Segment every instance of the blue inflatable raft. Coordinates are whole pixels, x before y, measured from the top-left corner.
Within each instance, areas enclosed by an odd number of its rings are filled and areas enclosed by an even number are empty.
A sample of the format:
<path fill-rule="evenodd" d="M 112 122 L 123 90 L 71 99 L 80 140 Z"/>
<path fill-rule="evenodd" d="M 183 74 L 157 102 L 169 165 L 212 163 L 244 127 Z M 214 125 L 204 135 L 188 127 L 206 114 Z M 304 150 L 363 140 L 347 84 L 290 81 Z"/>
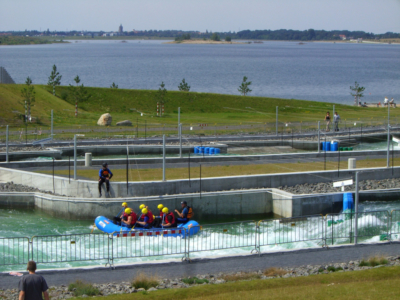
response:
<path fill-rule="evenodd" d="M 114 224 L 111 220 L 103 216 L 100 216 L 95 219 L 95 225 L 99 230 L 109 234 L 113 234 L 115 236 L 156 236 L 160 235 L 168 237 L 183 237 L 190 236 L 196 234 L 200 231 L 200 227 L 198 223 L 192 220 L 186 223 L 180 224 L 174 228 L 155 228 L 147 229 L 138 227 L 130 228 Z"/>

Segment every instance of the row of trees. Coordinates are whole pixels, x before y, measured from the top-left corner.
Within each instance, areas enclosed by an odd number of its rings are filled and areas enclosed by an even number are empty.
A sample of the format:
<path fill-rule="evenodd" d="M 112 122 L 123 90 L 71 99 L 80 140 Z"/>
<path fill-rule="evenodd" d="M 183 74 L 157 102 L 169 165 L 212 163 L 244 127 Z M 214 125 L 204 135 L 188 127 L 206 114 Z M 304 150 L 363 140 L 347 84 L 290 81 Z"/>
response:
<path fill-rule="evenodd" d="M 362 31 L 334 30 L 330 31 L 310 29 L 302 31 L 300 30 L 291 30 L 282 29 L 278 30 L 244 30 L 237 32 L 213 32 L 206 30 L 207 32 L 174 30 L 147 30 L 136 32 L 128 32 L 124 34 L 129 35 L 143 37 L 149 37 L 170 38 L 181 37 L 184 35 L 189 35 L 193 38 L 203 38 L 210 39 L 214 33 L 218 34 L 221 39 L 226 39 L 226 37 L 230 37 L 234 39 L 250 39 L 273 40 L 338 40 L 340 35 L 345 35 L 349 37 L 368 39 L 385 39 L 400 38 L 400 33 L 388 32 L 381 34 L 375 34 Z M 72 31 L 68 32 L 60 31 L 47 31 L 42 32 L 46 35 L 55 34 L 59 36 L 70 36 L 80 34 L 80 31 Z M 43 33 L 38 31 L 32 30 L 34 31 L 16 31 L 12 32 L 13 36 L 37 35 Z M 99 35 L 103 34 L 104 31 L 92 32 L 92 36 L 93 38 L 95 33 Z"/>

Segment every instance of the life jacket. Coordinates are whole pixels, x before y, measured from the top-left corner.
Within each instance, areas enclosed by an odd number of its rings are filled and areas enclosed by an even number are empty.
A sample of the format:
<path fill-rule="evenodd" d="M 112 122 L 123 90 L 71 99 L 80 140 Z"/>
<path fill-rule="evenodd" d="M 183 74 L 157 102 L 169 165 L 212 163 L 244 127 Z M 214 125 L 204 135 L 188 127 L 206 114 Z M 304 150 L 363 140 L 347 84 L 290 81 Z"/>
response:
<path fill-rule="evenodd" d="M 135 224 L 137 220 L 137 216 L 135 212 L 132 211 L 131 214 L 129 214 L 129 215 L 124 212 L 123 217 L 127 222 L 128 219 L 130 215 L 132 217 L 132 219 L 131 225 L 134 225 Z"/>
<path fill-rule="evenodd" d="M 191 207 L 187 206 L 188 210 L 187 216 L 185 216 L 189 219 L 191 219 L 194 215 L 194 213 Z"/>
<path fill-rule="evenodd" d="M 174 212 L 169 212 L 168 214 L 164 214 L 163 219 L 163 223 L 165 224 L 169 223 L 167 217 L 170 216 L 172 217 L 172 220 L 170 224 L 172 225 L 175 224 L 175 217 L 173 213 Z"/>
<path fill-rule="evenodd" d="M 147 214 L 142 214 L 139 219 L 139 220 L 143 222 L 145 217 L 147 216 L 148 218 L 147 224 L 148 222 L 148 224 L 152 224 L 154 220 L 154 216 L 153 215 L 149 210 Z"/>
<path fill-rule="evenodd" d="M 148 211 L 147 215 L 148 219 L 148 223 L 147 221 L 148 224 L 152 224 L 154 220 L 154 216 L 151 211 Z"/>

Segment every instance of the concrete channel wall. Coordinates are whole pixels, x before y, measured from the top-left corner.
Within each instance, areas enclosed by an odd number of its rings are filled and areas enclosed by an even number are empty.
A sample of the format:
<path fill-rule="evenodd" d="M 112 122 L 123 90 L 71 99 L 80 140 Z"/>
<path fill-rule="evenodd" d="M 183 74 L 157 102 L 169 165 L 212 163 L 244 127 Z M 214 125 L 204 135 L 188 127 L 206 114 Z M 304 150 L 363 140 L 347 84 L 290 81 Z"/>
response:
<path fill-rule="evenodd" d="M 197 178 L 189 180 L 185 179 L 181 180 L 133 182 L 112 182 L 110 186 L 111 197 L 115 198 L 126 197 L 137 197 L 181 194 L 207 192 L 226 191 L 244 189 L 269 188 L 277 188 L 281 186 L 294 186 L 298 184 L 327 182 L 338 181 L 354 177 L 356 171 L 361 171 L 360 180 L 367 179 L 378 180 L 400 176 L 400 167 L 394 168 L 382 168 L 330 171 L 321 171 L 272 174 L 220 177 L 199 179 Z M 0 182 L 7 182 L 12 181 L 17 184 L 22 184 L 37 188 L 44 191 L 54 192 L 56 194 L 75 197 L 94 198 L 98 197 L 98 182 L 87 180 L 69 180 L 68 178 L 56 176 L 54 178 L 50 175 L 5 168 L 0 168 Z"/>
<path fill-rule="evenodd" d="M 186 201 L 194 210 L 196 219 L 213 219 L 236 216 L 243 217 L 264 214 L 268 217 L 272 213 L 277 217 L 288 218 L 322 214 L 323 215 L 341 212 L 343 205 L 343 193 L 295 195 L 276 189 L 258 189 L 256 190 L 249 190 L 222 192 L 203 193 L 201 197 L 197 194 L 171 195 L 167 196 L 108 199 L 92 199 L 64 197 L 38 193 L 0 193 L 0 207 L 13 208 L 35 208 L 43 211 L 54 217 L 65 219 L 93 219 L 100 215 L 111 217 L 120 211 L 122 202 L 126 202 L 137 212 L 140 204 L 145 203 L 157 215 L 157 205 L 161 203 L 172 211 L 176 208 L 180 209 L 180 201 Z M 400 189 L 361 191 L 359 201 L 379 201 L 400 199 Z"/>
<path fill-rule="evenodd" d="M 117 214 L 121 209 L 121 203 L 126 202 L 138 213 L 140 204 L 145 203 L 152 210 L 154 214 L 158 214 L 157 205 L 161 203 L 172 211 L 175 209 L 181 209 L 181 201 L 187 201 L 189 205 L 193 207 L 195 214 L 194 218 L 202 219 L 232 216 L 242 216 L 258 214 L 268 214 L 273 212 L 273 202 L 270 190 L 252 190 L 244 191 L 209 193 L 203 194 L 201 198 L 198 194 L 172 195 L 168 196 L 129 198 L 107 199 L 91 199 L 63 197 L 39 193 L 0 193 L 0 207 L 26 208 L 35 207 L 53 216 L 68 219 L 93 219 L 101 214 L 110 217 Z"/>

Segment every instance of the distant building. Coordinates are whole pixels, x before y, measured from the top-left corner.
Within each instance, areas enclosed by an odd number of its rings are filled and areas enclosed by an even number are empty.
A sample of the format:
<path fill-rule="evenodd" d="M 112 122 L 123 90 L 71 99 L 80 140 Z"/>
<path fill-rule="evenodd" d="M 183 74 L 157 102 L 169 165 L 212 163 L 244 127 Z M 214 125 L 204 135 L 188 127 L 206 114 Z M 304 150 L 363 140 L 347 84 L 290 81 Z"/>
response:
<path fill-rule="evenodd" d="M 342 40 L 346 40 L 346 36 L 344 35 L 339 35 L 339 36 Z"/>
<path fill-rule="evenodd" d="M 123 32 L 123 28 L 122 24 L 119 26 L 118 33 L 122 34 Z"/>

